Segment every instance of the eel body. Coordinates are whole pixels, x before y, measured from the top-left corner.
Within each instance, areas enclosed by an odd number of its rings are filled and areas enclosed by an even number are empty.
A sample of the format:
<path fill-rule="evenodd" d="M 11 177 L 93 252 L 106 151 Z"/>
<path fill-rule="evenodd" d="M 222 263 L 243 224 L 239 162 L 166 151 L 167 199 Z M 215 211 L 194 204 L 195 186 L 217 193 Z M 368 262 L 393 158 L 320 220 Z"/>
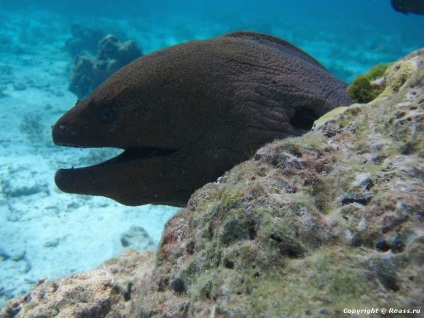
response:
<path fill-rule="evenodd" d="M 161 204 L 184 206 L 193 192 L 204 184 L 213 181 L 235 165 L 251 157 L 260 146 L 275 139 L 300 135 L 310 130 L 314 120 L 335 107 L 352 103 L 346 92 L 346 84 L 329 73 L 312 57 L 285 41 L 268 35 L 248 32 L 236 32 L 208 40 L 193 41 L 167 48 L 142 57 L 119 70 L 101 85 L 88 97 L 64 114 L 53 127 L 52 134 L 54 144 L 75 147 L 111 147 L 124 149 L 119 156 L 93 166 L 57 170 L 55 177 L 56 185 L 64 192 L 108 197 L 126 205 Z"/>

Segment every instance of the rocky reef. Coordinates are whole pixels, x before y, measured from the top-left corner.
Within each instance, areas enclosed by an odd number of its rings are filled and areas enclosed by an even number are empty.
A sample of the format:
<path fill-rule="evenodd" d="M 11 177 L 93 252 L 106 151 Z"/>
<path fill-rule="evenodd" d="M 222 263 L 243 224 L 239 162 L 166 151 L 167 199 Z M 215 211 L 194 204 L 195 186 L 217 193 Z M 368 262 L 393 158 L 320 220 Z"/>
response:
<path fill-rule="evenodd" d="M 65 49 L 71 56 L 75 57 L 89 53 L 94 55 L 97 53 L 98 43 L 108 34 L 104 27 L 90 26 L 75 23 L 70 26 L 71 36 L 66 42 L 65 45 Z"/>
<path fill-rule="evenodd" d="M 393 6 L 394 10 L 402 13 L 407 15 L 411 13 L 419 15 L 423 15 L 424 13 L 424 5 L 423 1 L 417 0 L 391 0 L 392 8 Z"/>
<path fill-rule="evenodd" d="M 73 93 L 80 99 L 84 98 L 88 95 L 99 85 L 119 69 L 143 55 L 141 51 L 134 40 L 124 42 L 120 42 L 117 36 L 110 34 L 104 37 L 98 44 L 97 54 L 95 58 L 89 55 L 83 55 L 77 57 L 71 71 L 69 89 Z M 72 44 L 72 50 L 77 50 L 78 45 Z M 93 42 L 90 39 L 89 43 Z M 97 36 L 98 34 L 92 35 Z M 85 37 L 80 38 L 85 39 Z"/>
<path fill-rule="evenodd" d="M 40 282 L 26 295 L 14 299 L 2 310 L 1 317 L 54 317 L 345 317 L 344 309 L 386 308 L 391 318 L 390 309 L 420 309 L 424 300 L 424 51 L 419 50 L 390 65 L 379 80 L 383 89 L 380 95 L 369 103 L 337 108 L 316 121 L 311 132 L 299 137 L 276 141 L 259 149 L 252 159 L 240 164 L 213 183 L 208 184 L 194 193 L 185 209 L 176 214 L 166 225 L 157 254 L 129 252 L 107 262 L 99 269 L 60 280 Z"/>

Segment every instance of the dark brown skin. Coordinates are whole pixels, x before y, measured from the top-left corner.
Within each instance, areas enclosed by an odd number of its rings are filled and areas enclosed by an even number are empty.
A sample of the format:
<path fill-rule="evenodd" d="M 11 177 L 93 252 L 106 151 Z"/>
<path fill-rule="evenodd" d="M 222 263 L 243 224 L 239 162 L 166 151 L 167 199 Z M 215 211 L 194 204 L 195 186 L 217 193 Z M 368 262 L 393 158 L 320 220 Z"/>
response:
<path fill-rule="evenodd" d="M 270 36 L 247 32 L 240 32 L 204 41 L 194 41 L 168 48 L 142 57 L 118 71 L 90 95 L 61 117 L 52 130 L 54 144 L 77 147 L 112 147 L 126 149 L 121 155 L 98 165 L 74 169 L 61 169 L 56 173 L 55 180 L 58 187 L 65 192 L 109 197 L 125 205 L 160 204 L 184 206 L 194 191 L 209 182 L 213 181 L 235 165 L 251 157 L 260 146 L 275 139 L 303 134 L 310 129 L 314 120 L 335 107 L 352 103 L 346 92 L 346 84 L 330 74 L 313 58 L 285 41 Z"/>

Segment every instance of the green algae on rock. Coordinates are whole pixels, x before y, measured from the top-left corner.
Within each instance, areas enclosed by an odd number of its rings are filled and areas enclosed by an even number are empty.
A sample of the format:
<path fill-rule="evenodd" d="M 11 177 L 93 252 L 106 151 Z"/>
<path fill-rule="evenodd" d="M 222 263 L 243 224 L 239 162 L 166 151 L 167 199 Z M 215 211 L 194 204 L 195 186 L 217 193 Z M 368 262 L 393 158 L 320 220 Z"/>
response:
<path fill-rule="evenodd" d="M 348 92 L 351 97 L 353 102 L 362 103 L 367 103 L 371 101 L 377 97 L 383 90 L 383 82 L 382 78 L 388 66 L 387 64 L 379 64 L 370 69 L 367 73 L 359 75 L 354 79 L 352 83 L 348 88 Z"/>
<path fill-rule="evenodd" d="M 120 303 L 112 301 L 112 307 L 105 306 L 104 317 L 117 317 L 117 306 L 123 306 L 122 317 L 320 317 L 345 317 L 344 308 L 401 308 L 420 309 L 424 301 L 424 230 L 424 50 L 419 50 L 390 66 L 385 73 L 384 91 L 370 103 L 337 108 L 316 121 L 312 131 L 300 137 L 275 141 L 259 149 L 252 159 L 240 164 L 213 183 L 209 183 L 194 193 L 187 206 L 172 218 L 166 225 L 155 262 L 140 262 L 131 279 L 131 283 Z M 32 298 L 31 309 L 24 297 L 10 303 L 3 312 L 17 308 L 14 315 L 0 317 L 32 317 L 43 301 Z M 78 317 L 78 306 L 68 305 L 69 317 Z M 31 291 L 25 298 L 31 298 Z"/>

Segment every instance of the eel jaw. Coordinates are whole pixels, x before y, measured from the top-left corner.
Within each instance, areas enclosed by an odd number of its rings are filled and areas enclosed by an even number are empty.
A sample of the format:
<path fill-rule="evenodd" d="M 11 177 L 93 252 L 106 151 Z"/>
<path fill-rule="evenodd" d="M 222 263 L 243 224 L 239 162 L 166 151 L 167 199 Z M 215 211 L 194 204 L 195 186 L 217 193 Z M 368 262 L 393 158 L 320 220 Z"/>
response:
<path fill-rule="evenodd" d="M 151 203 L 162 204 L 181 205 L 173 201 L 169 202 L 164 198 L 160 197 L 166 193 L 157 189 L 153 189 L 152 184 L 157 178 L 160 178 L 160 174 L 166 167 L 168 160 L 177 150 L 139 147 L 139 148 L 124 149 L 122 153 L 115 157 L 100 163 L 94 165 L 78 168 L 59 169 L 55 175 L 55 183 L 60 190 L 67 193 L 100 196 L 108 197 L 123 204 L 132 206 Z M 157 203 L 152 197 L 157 196 Z"/>
<path fill-rule="evenodd" d="M 109 140 L 81 138 L 84 134 L 67 123 L 67 119 L 62 118 L 52 127 L 52 135 L 53 143 L 60 146 L 83 148 L 116 148 L 124 150 L 118 156 L 97 164 L 80 168 L 60 169 L 55 173 L 55 182 L 58 188 L 64 192 L 68 193 L 108 197 L 122 204 L 132 206 L 147 204 L 166 204 L 176 206 L 184 206 L 192 193 L 191 187 L 187 187 L 183 181 L 186 168 L 182 167 L 184 162 L 181 158 L 184 147 L 178 148 L 167 148 L 135 146 L 129 146 L 131 140 L 125 139 L 125 145 L 114 143 Z"/>

